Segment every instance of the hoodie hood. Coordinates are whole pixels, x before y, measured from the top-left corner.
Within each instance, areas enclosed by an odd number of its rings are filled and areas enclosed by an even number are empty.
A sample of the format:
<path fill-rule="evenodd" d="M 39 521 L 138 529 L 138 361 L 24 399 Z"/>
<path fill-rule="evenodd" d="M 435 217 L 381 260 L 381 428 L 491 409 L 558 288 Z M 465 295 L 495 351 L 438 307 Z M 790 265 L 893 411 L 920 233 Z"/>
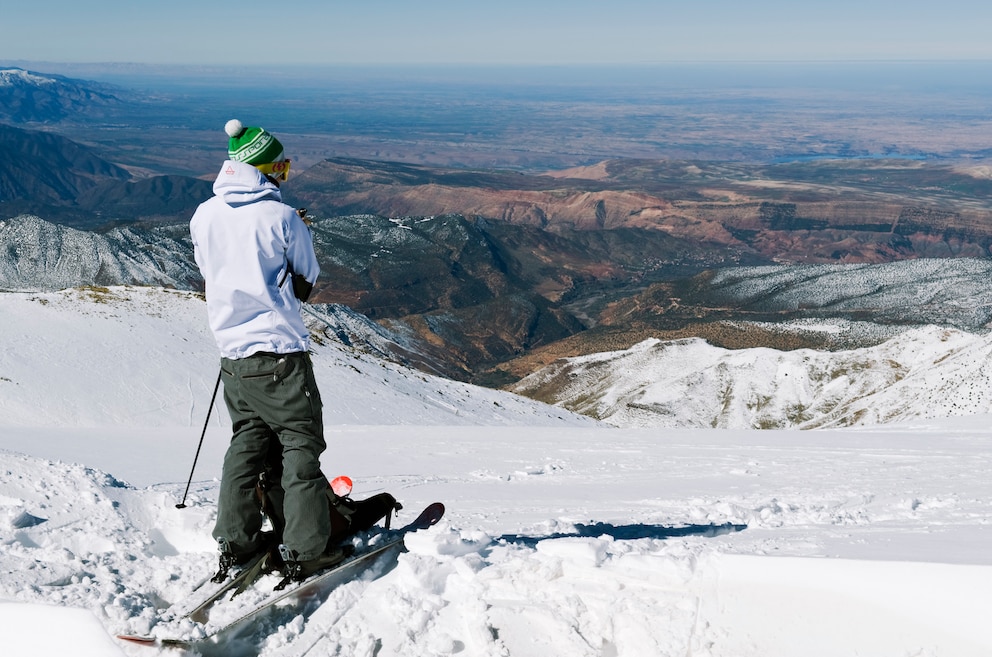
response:
<path fill-rule="evenodd" d="M 213 192 L 224 200 L 228 205 L 235 206 L 264 199 L 281 201 L 281 194 L 277 185 L 272 182 L 254 166 L 241 162 L 226 160 L 222 166 L 213 186 Z"/>

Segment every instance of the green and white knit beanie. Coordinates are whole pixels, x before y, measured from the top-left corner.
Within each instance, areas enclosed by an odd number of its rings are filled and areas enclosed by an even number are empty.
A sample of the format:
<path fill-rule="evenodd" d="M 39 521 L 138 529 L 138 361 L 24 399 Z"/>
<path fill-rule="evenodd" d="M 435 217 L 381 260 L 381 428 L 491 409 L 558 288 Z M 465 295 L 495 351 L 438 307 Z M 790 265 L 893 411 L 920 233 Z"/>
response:
<path fill-rule="evenodd" d="M 225 131 L 230 138 L 228 151 L 229 159 L 253 165 L 265 164 L 279 161 L 283 159 L 284 150 L 282 144 L 270 133 L 259 127 L 245 127 L 238 119 L 231 119 L 225 126 Z"/>

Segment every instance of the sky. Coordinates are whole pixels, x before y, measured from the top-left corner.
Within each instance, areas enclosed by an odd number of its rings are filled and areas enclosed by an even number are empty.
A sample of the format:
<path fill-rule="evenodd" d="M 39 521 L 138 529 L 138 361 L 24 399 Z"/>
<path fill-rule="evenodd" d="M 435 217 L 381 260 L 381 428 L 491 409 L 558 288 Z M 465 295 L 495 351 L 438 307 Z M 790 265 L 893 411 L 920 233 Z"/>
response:
<path fill-rule="evenodd" d="M 269 64 L 642 64 L 693 61 L 740 61 L 930 60 L 992 59 L 992 40 L 986 36 L 992 20 L 992 3 L 961 0 L 750 0 L 502 0 L 495 2 L 460 0 L 305 0 L 223 3 L 182 0 L 161 3 L 132 0 L 35 0 L 6 3 L 0 15 L 0 61 L 238 65 L 254 62 Z"/>

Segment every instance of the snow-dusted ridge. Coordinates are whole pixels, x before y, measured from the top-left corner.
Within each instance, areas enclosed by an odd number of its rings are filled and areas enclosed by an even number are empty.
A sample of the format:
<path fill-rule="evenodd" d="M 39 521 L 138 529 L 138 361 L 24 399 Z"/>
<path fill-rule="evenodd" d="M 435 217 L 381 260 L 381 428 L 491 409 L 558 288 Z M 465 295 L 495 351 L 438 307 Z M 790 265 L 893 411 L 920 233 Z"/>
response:
<path fill-rule="evenodd" d="M 193 260 L 187 234 L 178 235 L 173 228 L 155 228 L 139 231 L 129 228 L 115 228 L 105 234 L 79 230 L 45 221 L 35 216 L 24 215 L 0 221 L 0 249 L 5 255 L 0 261 L 0 290 L 57 290 L 84 285 L 119 285 L 123 284 L 165 286 L 190 290 L 192 281 L 201 280 Z"/>
<path fill-rule="evenodd" d="M 944 327 L 927 326 L 905 331 L 876 346 L 836 352 L 809 350 L 780 351 L 763 348 L 732 350 L 715 347 L 698 338 L 666 342 L 650 338 L 629 349 L 560 360 L 522 379 L 513 390 L 625 427 L 706 427 L 735 429 L 812 428 L 871 425 L 992 412 L 992 334 L 981 335 Z"/>
<path fill-rule="evenodd" d="M 0 67 L 0 114 L 6 122 L 19 123 L 54 122 L 112 104 L 118 104 L 120 97 L 131 95 L 128 91 L 105 84 L 51 74 L 34 72 L 14 67 Z"/>
<path fill-rule="evenodd" d="M 725 268 L 716 271 L 710 283 L 718 297 L 740 305 L 760 301 L 766 310 L 775 311 L 807 309 L 811 317 L 843 316 L 847 313 L 858 313 L 879 322 L 888 322 L 949 325 L 965 329 L 982 328 L 992 320 L 992 288 L 987 284 L 992 276 L 992 260 L 971 258 L 947 258 L 943 259 L 918 259 L 876 264 L 794 265 Z"/>
<path fill-rule="evenodd" d="M 44 76 L 21 69 L 17 68 L 5 68 L 0 70 L 0 86 L 30 85 L 32 86 L 51 85 L 58 83 L 54 78 L 48 76 Z"/>

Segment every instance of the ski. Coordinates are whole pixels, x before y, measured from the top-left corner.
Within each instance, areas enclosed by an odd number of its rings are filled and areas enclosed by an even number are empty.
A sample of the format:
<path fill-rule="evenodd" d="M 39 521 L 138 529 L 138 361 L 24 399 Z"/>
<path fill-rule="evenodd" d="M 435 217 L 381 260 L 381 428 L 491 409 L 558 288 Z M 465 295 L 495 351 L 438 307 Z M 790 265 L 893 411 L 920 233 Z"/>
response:
<path fill-rule="evenodd" d="M 201 624 L 207 623 L 210 608 L 233 590 L 228 599 L 232 599 L 243 592 L 261 576 L 271 569 L 264 560 L 268 555 L 266 550 L 251 559 L 238 570 L 232 578 L 212 587 L 207 585 L 214 583 L 212 578 L 203 581 L 195 587 L 189 599 L 173 606 L 160 616 L 163 621 L 175 621 L 187 618 Z M 352 491 L 353 485 L 352 479 L 344 474 L 330 481 L 328 485 L 338 496 L 345 497 Z"/>
<path fill-rule="evenodd" d="M 443 503 L 437 502 L 426 507 L 416 519 L 398 530 L 387 532 L 385 542 L 367 551 L 359 553 L 337 565 L 314 575 L 296 585 L 280 591 L 204 636 L 191 640 L 176 638 L 120 634 L 116 638 L 133 643 L 166 647 L 190 648 L 196 645 L 215 641 L 222 636 L 228 635 L 276 607 L 328 593 L 339 585 L 352 579 L 358 572 L 371 565 L 381 556 L 394 551 L 398 553 L 402 550 L 405 535 L 435 525 L 443 516 L 445 509 Z M 191 614 L 187 614 L 188 619 L 195 620 Z"/>
<path fill-rule="evenodd" d="M 269 555 L 265 551 L 250 560 L 232 577 L 204 592 L 203 589 L 213 581 L 208 577 L 194 589 L 192 595 L 193 599 L 174 604 L 159 617 L 164 622 L 173 622 L 188 619 L 201 624 L 207 621 L 209 609 L 229 592 L 234 590 L 231 599 L 246 589 L 258 577 L 263 560 Z M 117 638 L 134 643 L 181 647 L 185 641 L 158 640 L 154 637 L 142 635 L 120 634 Z"/>
<path fill-rule="evenodd" d="M 204 596 L 193 606 L 188 602 L 173 611 L 168 612 L 162 617 L 167 620 L 188 618 L 199 623 L 206 622 L 208 609 L 216 602 L 225 596 L 228 592 L 236 589 L 235 596 L 251 583 L 247 581 L 253 576 L 257 576 L 258 571 L 257 567 L 269 555 L 264 551 L 250 560 L 233 576 L 227 579 Z"/>

